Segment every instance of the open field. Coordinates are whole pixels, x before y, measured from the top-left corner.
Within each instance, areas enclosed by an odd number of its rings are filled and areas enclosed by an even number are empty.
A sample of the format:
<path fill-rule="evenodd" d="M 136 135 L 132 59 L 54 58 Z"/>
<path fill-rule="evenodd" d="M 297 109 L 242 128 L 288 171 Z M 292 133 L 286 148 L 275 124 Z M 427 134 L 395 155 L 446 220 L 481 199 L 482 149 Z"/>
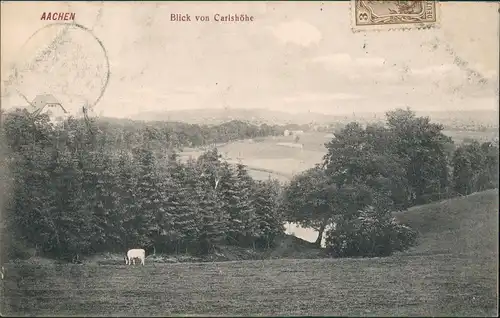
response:
<path fill-rule="evenodd" d="M 448 136 L 452 138 L 454 142 L 458 144 L 463 142 L 468 139 L 470 140 L 472 139 L 476 140 L 480 143 L 490 141 L 494 139 L 499 137 L 498 131 L 493 132 L 491 131 L 479 132 L 481 131 L 457 131 L 459 130 L 449 131 L 446 130 L 442 132 Z"/>
<path fill-rule="evenodd" d="M 291 146 L 286 146 L 286 144 L 295 145 L 294 136 L 280 136 L 260 138 L 251 140 L 246 140 L 228 143 L 218 147 L 219 151 L 228 162 L 233 163 L 240 162 L 247 165 L 250 175 L 256 179 L 266 179 L 270 176 L 281 181 L 288 181 L 296 174 L 308 169 L 321 162 L 322 158 L 326 152 L 324 145 L 329 139 L 325 137 L 326 133 L 306 133 L 301 136 L 297 144 L 302 144 L 302 148 Z M 203 151 L 196 149 L 186 149 L 180 154 L 182 158 L 186 159 L 190 157 L 197 158 Z"/>
<path fill-rule="evenodd" d="M 497 311 L 498 233 L 498 196 L 495 189 L 461 198 L 414 208 L 397 216 L 401 220 L 415 227 L 421 234 L 419 245 L 408 252 L 385 258 L 329 259 L 289 259 L 211 263 L 148 264 L 144 267 L 127 267 L 123 265 L 8 265 L 2 288 L 2 315 L 9 315 L 157 315 L 203 314 L 208 315 L 330 315 L 371 316 L 375 315 L 400 316 L 415 315 L 438 316 L 495 316 Z"/>
<path fill-rule="evenodd" d="M 8 287 L 3 306 L 3 315 L 112 315 L 149 315 L 153 316 L 185 314 L 226 315 L 405 315 L 482 315 L 491 316 L 495 314 L 496 302 L 491 288 L 495 285 L 494 273 L 484 272 L 480 264 L 489 260 L 445 255 L 409 256 L 375 259 L 349 259 L 246 261 L 242 262 L 175 264 L 158 266 L 148 265 L 144 267 L 108 266 L 80 266 L 76 265 L 9 268 L 12 273 L 5 283 Z M 21 273 L 25 276 L 23 281 L 14 276 Z"/>
<path fill-rule="evenodd" d="M 218 146 L 219 151 L 228 162 L 235 163 L 240 162 L 247 165 L 250 174 L 253 178 L 261 180 L 266 179 L 270 176 L 281 181 L 288 181 L 295 175 L 303 171 L 308 169 L 321 162 L 323 157 L 326 153 L 325 143 L 329 141 L 334 135 L 324 132 L 307 132 L 299 136 L 299 141 L 295 143 L 294 136 L 279 136 L 259 138 L 228 143 Z M 458 144 L 463 142 L 465 138 L 475 139 L 481 142 L 490 141 L 499 133 L 489 132 L 457 131 L 443 131 L 443 133 L 451 137 Z M 195 159 L 204 151 L 197 149 L 186 148 L 181 154 L 181 158 L 187 159 L 190 156 Z M 293 146 L 294 144 L 301 144 L 302 148 Z M 285 144 L 289 144 L 288 148 Z"/>

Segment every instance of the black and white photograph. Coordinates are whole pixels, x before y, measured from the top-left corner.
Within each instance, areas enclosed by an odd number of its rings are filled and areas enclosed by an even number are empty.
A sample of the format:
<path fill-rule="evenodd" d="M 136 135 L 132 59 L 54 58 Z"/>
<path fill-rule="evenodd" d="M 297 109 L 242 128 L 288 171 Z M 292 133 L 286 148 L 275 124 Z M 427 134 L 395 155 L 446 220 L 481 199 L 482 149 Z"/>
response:
<path fill-rule="evenodd" d="M 263 316 L 498 317 L 499 168 L 499 2 L 490 1 L 341 1 L 1 1 L 0 201 L 0 316 L 5 317 L 93 317 Z"/>

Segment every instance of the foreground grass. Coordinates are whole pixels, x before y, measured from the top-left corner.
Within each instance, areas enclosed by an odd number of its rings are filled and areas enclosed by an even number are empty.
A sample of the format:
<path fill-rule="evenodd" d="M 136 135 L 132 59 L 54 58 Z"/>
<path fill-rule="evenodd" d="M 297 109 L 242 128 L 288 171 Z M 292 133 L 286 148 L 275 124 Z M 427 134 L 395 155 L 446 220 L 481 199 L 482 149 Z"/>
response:
<path fill-rule="evenodd" d="M 435 255 L 430 257 L 416 256 L 401 256 L 389 258 L 361 259 L 281 260 L 212 263 L 206 263 L 147 265 L 143 267 L 58 265 L 50 266 L 9 266 L 3 285 L 2 315 L 63 315 L 171 315 L 190 314 L 223 315 L 422 315 L 430 316 L 461 315 L 476 315 L 493 316 L 496 312 L 495 288 L 496 282 L 492 273 L 482 271 L 482 264 L 488 260 L 447 255 Z"/>
<path fill-rule="evenodd" d="M 210 263 L 148 264 L 144 267 L 119 265 L 40 265 L 14 264 L 6 265 L 6 276 L 2 282 L 1 315 L 71 316 L 140 315 L 160 316 L 179 315 L 259 315 L 408 316 L 497 316 L 498 230 L 498 194 L 496 189 L 464 197 L 414 208 L 397 215 L 398 219 L 420 231 L 419 244 L 408 251 L 388 258 L 328 259 L 288 259 Z M 308 252 L 300 249 L 296 251 L 284 245 L 285 249 L 274 256 Z"/>

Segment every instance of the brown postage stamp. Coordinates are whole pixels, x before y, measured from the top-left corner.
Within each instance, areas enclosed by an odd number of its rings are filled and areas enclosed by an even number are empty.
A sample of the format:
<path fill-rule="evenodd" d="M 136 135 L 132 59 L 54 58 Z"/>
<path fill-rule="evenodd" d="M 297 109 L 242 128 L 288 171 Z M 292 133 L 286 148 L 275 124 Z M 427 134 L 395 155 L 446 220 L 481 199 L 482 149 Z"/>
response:
<path fill-rule="evenodd" d="M 351 0 L 351 5 L 352 25 L 353 31 L 372 30 L 409 29 L 418 29 L 434 27 L 438 26 L 439 18 L 439 5 L 438 1 L 379 1 Z"/>

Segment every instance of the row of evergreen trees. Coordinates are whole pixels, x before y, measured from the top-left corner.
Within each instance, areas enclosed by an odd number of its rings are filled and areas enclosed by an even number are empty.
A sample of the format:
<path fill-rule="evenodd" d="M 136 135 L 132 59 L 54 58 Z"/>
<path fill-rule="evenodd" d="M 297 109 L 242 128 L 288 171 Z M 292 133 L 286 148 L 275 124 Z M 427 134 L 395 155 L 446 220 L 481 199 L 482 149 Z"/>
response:
<path fill-rule="evenodd" d="M 275 237 L 283 233 L 284 221 L 278 208 L 280 187 L 276 180 L 254 181 L 248 174 L 243 165 L 232 166 L 222 160 L 216 149 L 208 151 L 197 159 L 182 163 L 174 151 L 157 151 L 155 140 L 147 141 L 132 149 L 121 149 L 113 144 L 112 139 L 104 138 L 98 130 L 82 121 L 70 119 L 61 126 L 54 127 L 45 116 L 31 118 L 22 113 L 11 113 L 4 122 L 6 140 L 11 151 L 8 158 L 11 188 L 8 210 L 8 225 L 17 239 L 22 240 L 46 253 L 59 256 L 109 251 L 122 251 L 134 246 L 144 246 L 152 252 L 174 252 L 209 253 L 216 243 L 250 247 L 271 247 Z"/>

